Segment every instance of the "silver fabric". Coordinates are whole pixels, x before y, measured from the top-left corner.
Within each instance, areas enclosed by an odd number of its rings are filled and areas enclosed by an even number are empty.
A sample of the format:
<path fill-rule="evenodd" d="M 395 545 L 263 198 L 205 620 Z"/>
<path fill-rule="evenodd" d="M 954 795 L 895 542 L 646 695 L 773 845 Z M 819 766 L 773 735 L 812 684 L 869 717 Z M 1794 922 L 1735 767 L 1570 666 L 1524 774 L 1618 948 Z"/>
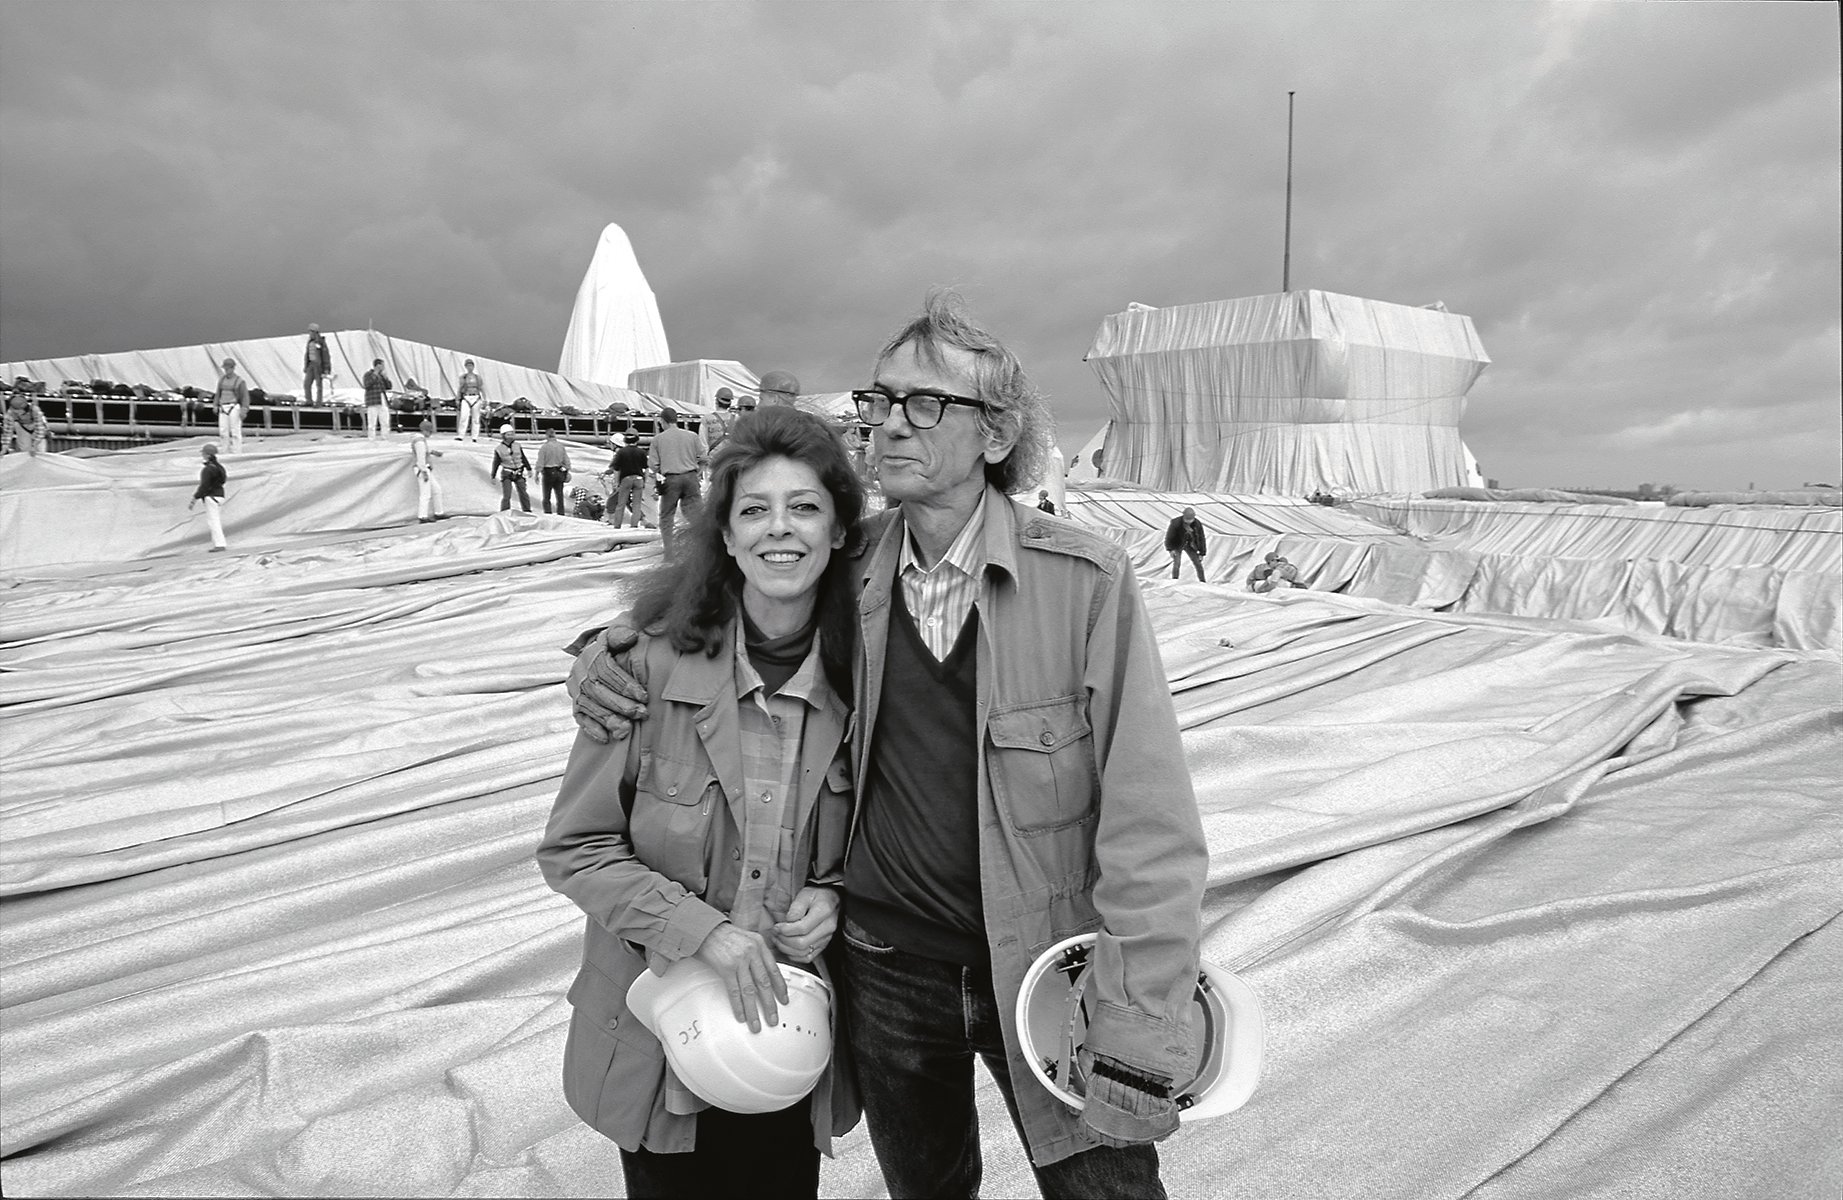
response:
<path fill-rule="evenodd" d="M 557 647 L 616 608 L 659 553 L 583 521 L 475 517 L 224 555 L 189 554 L 7 577 L 0 663 L 0 980 L 0 1185 L 8 1195 L 610 1195 L 621 1187 L 615 1149 L 574 1120 L 557 1082 L 580 915 L 543 885 L 531 857 L 573 734 Z M 1843 1192 L 1836 1120 L 1842 1098 L 1843 660 L 1836 654 L 1699 645 L 1557 621 L 1418 611 L 1375 600 L 1152 581 L 1146 588 L 1212 849 L 1204 953 L 1244 976 L 1263 999 L 1270 1034 L 1262 1086 L 1238 1114 L 1182 1130 L 1160 1148 L 1173 1196 L 1293 1198 L 1818 1197 Z M 994 1089 L 982 1085 L 990 1196 L 1030 1194 L 1033 1186 Z M 875 1160 L 860 1128 L 823 1167 L 824 1195 L 880 1195 Z"/>

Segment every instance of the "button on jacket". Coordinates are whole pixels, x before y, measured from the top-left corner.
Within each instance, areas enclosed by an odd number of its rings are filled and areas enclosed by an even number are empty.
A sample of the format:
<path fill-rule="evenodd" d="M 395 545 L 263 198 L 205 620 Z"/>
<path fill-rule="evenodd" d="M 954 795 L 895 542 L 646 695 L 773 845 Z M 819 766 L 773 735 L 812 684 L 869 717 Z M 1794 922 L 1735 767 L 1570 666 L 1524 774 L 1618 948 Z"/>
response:
<path fill-rule="evenodd" d="M 1126 555 L 1117 542 L 1062 520 L 1048 518 L 988 488 L 977 663 L 980 871 L 988 948 L 1018 1109 L 1034 1162 L 1042 1166 L 1099 1144 L 1078 1115 L 1037 1085 L 1019 1050 L 1011 999 L 1034 958 L 1062 938 L 1096 930 L 1087 1048 L 1131 1067 L 1175 1079 L 1195 1068 L 1196 1044 L 1188 1018 L 1197 978 L 1201 898 L 1209 858 L 1170 692 L 1144 603 Z M 858 794 L 863 793 L 878 712 L 891 603 L 905 527 L 900 520 L 879 517 L 867 529 L 874 546 L 862 559 L 861 634 L 853 755 Z"/>
<path fill-rule="evenodd" d="M 695 1145 L 696 1117 L 667 1111 L 664 1049 L 624 1003 L 628 987 L 648 965 L 659 971 L 692 954 L 726 915 L 710 901 L 734 898 L 739 926 L 758 926 L 759 914 L 782 910 L 803 885 L 840 883 L 851 792 L 845 746 L 847 709 L 818 672 L 817 642 L 807 662 L 816 674 L 788 801 L 792 816 L 773 821 L 780 833 L 753 828 L 749 805 L 780 815 L 747 791 L 738 690 L 737 629 L 731 629 L 727 653 L 679 655 L 663 637 L 647 635 L 616 661 L 647 689 L 649 716 L 627 737 L 602 745 L 578 734 L 537 859 L 547 881 L 587 913 L 583 966 L 568 994 L 573 1010 L 564 1063 L 564 1096 L 583 1121 L 629 1151 L 688 1152 Z M 837 1004 L 833 1006 L 834 1059 L 811 1098 L 815 1146 L 830 1153 L 830 1139 L 847 1131 L 859 1116 Z M 829 979 L 823 960 L 810 968 Z"/>

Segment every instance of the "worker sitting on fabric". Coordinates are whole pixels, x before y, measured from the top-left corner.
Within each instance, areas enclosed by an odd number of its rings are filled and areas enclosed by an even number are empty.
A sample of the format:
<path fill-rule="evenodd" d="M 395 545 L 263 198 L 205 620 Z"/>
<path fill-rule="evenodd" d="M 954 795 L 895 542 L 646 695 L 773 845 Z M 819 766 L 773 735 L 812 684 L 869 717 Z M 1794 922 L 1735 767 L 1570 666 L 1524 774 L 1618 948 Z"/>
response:
<path fill-rule="evenodd" d="M 1252 570 L 1249 577 L 1249 587 L 1251 591 L 1263 593 L 1282 588 L 1294 588 L 1303 586 L 1299 581 L 1297 568 L 1277 552 L 1267 553 L 1263 562 Z"/>

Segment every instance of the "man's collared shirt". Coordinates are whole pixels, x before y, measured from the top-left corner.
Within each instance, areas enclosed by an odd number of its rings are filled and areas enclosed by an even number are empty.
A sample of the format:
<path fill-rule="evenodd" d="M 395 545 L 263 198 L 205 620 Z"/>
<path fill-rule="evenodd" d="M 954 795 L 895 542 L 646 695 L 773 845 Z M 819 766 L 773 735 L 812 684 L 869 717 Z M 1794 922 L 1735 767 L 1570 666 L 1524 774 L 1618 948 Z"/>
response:
<path fill-rule="evenodd" d="M 912 532 L 905 527 L 898 568 L 905 603 L 930 653 L 938 661 L 945 661 L 971 609 L 980 597 L 987 557 L 985 548 L 986 494 L 982 491 L 977 507 L 942 557 L 931 569 L 921 567 L 921 559 L 914 546 Z"/>

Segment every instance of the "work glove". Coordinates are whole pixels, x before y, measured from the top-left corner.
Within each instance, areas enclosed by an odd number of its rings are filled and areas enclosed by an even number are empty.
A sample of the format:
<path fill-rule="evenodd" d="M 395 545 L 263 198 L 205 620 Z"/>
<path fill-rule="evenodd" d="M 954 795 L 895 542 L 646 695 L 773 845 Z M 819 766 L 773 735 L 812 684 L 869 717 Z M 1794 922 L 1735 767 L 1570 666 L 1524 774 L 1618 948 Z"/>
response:
<path fill-rule="evenodd" d="M 636 645 L 639 632 L 619 619 L 603 630 L 587 630 L 565 649 L 578 655 L 565 684 L 573 702 L 573 715 L 581 731 L 592 740 L 603 744 L 628 734 L 634 722 L 646 719 L 646 690 L 623 668 L 617 656 Z"/>
<path fill-rule="evenodd" d="M 1136 1070 L 1083 1048 L 1078 1055 L 1087 1085 L 1082 1120 L 1102 1144 L 1115 1148 L 1154 1142 L 1169 1136 L 1179 1125 L 1178 1111 L 1168 1079 Z"/>

